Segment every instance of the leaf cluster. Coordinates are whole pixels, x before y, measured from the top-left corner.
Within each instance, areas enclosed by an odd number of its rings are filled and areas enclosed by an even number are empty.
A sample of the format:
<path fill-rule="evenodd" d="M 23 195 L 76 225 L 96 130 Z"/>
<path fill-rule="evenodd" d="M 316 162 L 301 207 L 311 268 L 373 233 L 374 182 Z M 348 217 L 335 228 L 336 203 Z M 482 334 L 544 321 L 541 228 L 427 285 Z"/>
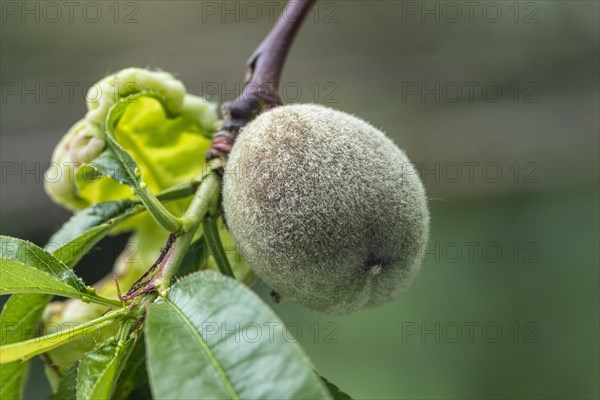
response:
<path fill-rule="evenodd" d="M 168 110 L 169 102 L 159 93 L 149 91 L 129 95 L 113 105 L 106 118 L 106 149 L 87 166 L 97 175 L 129 187 L 134 195 L 95 203 L 78 212 L 53 235 L 45 249 L 23 240 L 0 236 L 0 295 L 10 295 L 0 317 L 0 399 L 21 399 L 27 379 L 28 360 L 40 354 L 47 365 L 48 376 L 54 388 L 52 399 L 227 398 L 309 398 L 314 399 L 349 398 L 314 372 L 313 366 L 299 345 L 286 339 L 283 321 L 246 286 L 254 280 L 254 275 L 231 247 L 232 241 L 224 226 L 217 205 L 221 183 L 211 167 L 186 182 L 179 182 L 155 194 L 144 179 L 148 166 L 141 168 L 124 144 L 122 123 L 130 106 L 150 99 L 160 102 L 168 118 L 178 118 Z M 106 236 L 134 220 L 150 215 L 143 228 L 158 232 L 166 243 L 157 261 L 133 282 L 119 276 L 100 287 L 87 285 L 72 269 Z M 54 296 L 68 298 L 71 303 L 93 311 L 79 321 L 62 320 L 53 331 L 47 330 L 54 305 L 66 303 L 50 303 Z M 167 206 L 173 202 L 187 205 L 179 216 Z M 246 335 L 254 328 L 250 341 Z"/>

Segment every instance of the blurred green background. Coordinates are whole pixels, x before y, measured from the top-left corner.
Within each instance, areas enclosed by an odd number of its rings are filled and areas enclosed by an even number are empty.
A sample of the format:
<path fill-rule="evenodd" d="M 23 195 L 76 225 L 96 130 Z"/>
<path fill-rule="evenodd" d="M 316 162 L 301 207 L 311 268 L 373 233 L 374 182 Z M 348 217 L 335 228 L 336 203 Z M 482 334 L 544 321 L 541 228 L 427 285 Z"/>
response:
<path fill-rule="evenodd" d="M 599 48 L 599 3 L 595 1 L 464 2 L 374 1 L 319 1 L 292 49 L 282 80 L 282 95 L 287 102 L 318 102 L 358 115 L 386 131 L 408 154 L 420 171 L 428 192 L 432 217 L 431 241 L 422 270 L 407 293 L 384 307 L 341 317 L 319 315 L 292 304 L 273 305 L 276 311 L 291 327 L 321 373 L 355 398 L 449 399 L 514 398 L 590 399 L 599 397 Z M 283 2 L 189 1 L 74 2 L 72 13 L 59 1 L 60 14 L 45 2 L 2 2 L 1 29 L 1 223 L 0 232 L 43 244 L 68 216 L 43 194 L 42 173 L 60 136 L 84 113 L 84 88 L 108 73 L 128 66 L 153 67 L 176 73 L 190 91 L 216 100 L 231 99 L 239 93 L 245 62 L 283 8 Z M 90 282 L 107 273 L 125 238 L 107 238 L 78 270 Z M 38 362 L 34 366 L 27 398 L 44 398 L 49 391 Z M 255 289 L 268 300 L 268 288 L 258 283 Z"/>

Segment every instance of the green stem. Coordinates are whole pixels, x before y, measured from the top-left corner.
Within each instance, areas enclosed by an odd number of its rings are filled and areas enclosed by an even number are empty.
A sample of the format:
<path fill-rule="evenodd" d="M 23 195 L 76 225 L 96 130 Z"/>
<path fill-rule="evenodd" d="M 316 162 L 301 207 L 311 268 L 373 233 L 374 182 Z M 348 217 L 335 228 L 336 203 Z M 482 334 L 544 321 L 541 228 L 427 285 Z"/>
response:
<path fill-rule="evenodd" d="M 117 342 L 123 342 L 127 341 L 134 328 L 136 324 L 136 320 L 132 318 L 125 321 L 121 324 L 117 333 L 116 338 Z"/>
<path fill-rule="evenodd" d="M 111 307 L 115 307 L 119 308 L 123 307 L 123 303 L 120 301 L 107 298 L 95 294 L 87 293 L 89 294 L 83 296 L 81 300 L 84 302 L 90 302 Z"/>
<path fill-rule="evenodd" d="M 117 319 L 125 315 L 130 311 L 125 308 L 118 309 L 120 310 L 110 312 L 96 319 L 80 325 L 72 329 L 61 329 L 56 333 L 20 342 L 9 344 L 4 346 L 0 346 L 0 364 L 4 364 L 10 362 L 18 360 L 27 360 L 36 355 L 47 352 L 53 349 L 84 335 L 93 330 L 98 330 L 115 323 Z"/>
<path fill-rule="evenodd" d="M 140 178 L 139 167 L 132 168 L 131 164 L 136 162 L 130 156 L 115 139 L 112 135 L 120 117 L 123 113 L 125 108 L 128 104 L 121 101 L 110 110 L 108 117 L 106 136 L 106 140 L 113 156 L 125 173 L 128 180 L 127 184 L 132 187 L 135 193 L 147 210 L 158 223 L 171 232 L 178 232 L 182 226 L 180 219 L 171 214 L 149 189 L 146 184 Z M 113 112 L 117 114 L 113 119 Z"/>
<path fill-rule="evenodd" d="M 159 224 L 171 232 L 177 232 L 181 230 L 182 226 L 181 220 L 169 212 L 166 208 L 150 191 L 146 186 L 145 188 L 141 188 L 136 193 L 148 211 Z"/>
<path fill-rule="evenodd" d="M 222 274 L 235 278 L 234 274 L 226 254 L 219 236 L 217 224 L 217 218 L 213 216 L 207 216 L 204 220 L 203 224 L 204 234 L 206 238 L 206 241 L 213 256 Z"/>
<path fill-rule="evenodd" d="M 185 182 L 171 187 L 157 194 L 157 199 L 162 202 L 176 200 L 190 196 L 194 194 L 197 188 L 198 184 L 192 181 L 193 182 Z"/>
<path fill-rule="evenodd" d="M 213 172 L 204 177 L 189 206 L 181 219 L 183 223 L 182 230 L 169 250 L 159 270 L 156 274 L 156 282 L 159 292 L 163 292 L 170 286 L 170 282 L 178 269 L 189 249 L 193 238 L 200 225 L 208 212 L 211 206 L 218 197 L 220 189 L 220 181 L 216 174 Z"/>

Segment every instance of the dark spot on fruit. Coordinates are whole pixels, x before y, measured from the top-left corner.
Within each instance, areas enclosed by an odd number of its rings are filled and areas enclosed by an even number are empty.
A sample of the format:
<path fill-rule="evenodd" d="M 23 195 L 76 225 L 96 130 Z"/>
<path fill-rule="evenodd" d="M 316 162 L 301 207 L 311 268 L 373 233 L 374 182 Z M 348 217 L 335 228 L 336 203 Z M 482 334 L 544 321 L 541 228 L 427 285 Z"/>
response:
<path fill-rule="evenodd" d="M 387 267 L 388 263 L 378 256 L 374 254 L 370 254 L 363 262 L 362 267 L 365 272 L 374 275 L 381 273 L 383 269 Z"/>
<path fill-rule="evenodd" d="M 273 289 L 270 293 L 271 297 L 274 302 L 279 304 L 280 303 L 282 299 L 280 294 L 274 290 Z"/>

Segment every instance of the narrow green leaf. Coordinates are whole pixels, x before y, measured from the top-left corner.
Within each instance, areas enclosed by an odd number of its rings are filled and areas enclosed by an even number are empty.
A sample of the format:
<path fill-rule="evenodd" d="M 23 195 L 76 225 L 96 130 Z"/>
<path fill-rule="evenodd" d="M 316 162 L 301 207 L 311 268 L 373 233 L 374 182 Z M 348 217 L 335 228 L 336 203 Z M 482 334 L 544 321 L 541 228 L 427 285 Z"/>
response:
<path fill-rule="evenodd" d="M 0 257 L 2 264 L 2 273 L 0 277 L 0 294 L 14 293 L 9 291 L 3 292 L 9 288 L 4 288 L 12 281 L 18 282 L 25 287 L 27 287 L 27 272 L 34 273 L 33 269 L 39 271 L 39 277 L 48 276 L 51 280 L 59 282 L 77 292 L 86 293 L 86 286 L 66 265 L 47 252 L 30 242 L 15 238 L 4 236 L 0 236 Z M 23 271 L 24 276 L 16 276 L 14 271 L 10 271 L 9 263 L 15 265 L 19 264 L 33 271 Z M 35 288 L 36 284 L 31 284 L 32 288 Z"/>
<path fill-rule="evenodd" d="M 81 258 L 91 250 L 100 240 L 106 236 L 113 226 L 108 224 L 105 224 L 91 228 L 73 240 L 66 243 L 53 252 L 53 255 L 60 260 L 66 265 L 72 268 L 79 262 Z"/>
<path fill-rule="evenodd" d="M 109 147 L 90 163 L 88 165 L 95 170 L 102 176 L 108 176 L 119 183 L 127 185 L 136 191 L 141 191 L 141 183 L 139 178 L 135 173 L 137 165 L 131 156 L 113 140 L 109 140 Z M 114 150 L 116 147 L 117 151 Z"/>
<path fill-rule="evenodd" d="M 113 396 L 115 400 L 126 400 L 151 399 L 152 397 L 150 390 L 146 365 L 145 341 L 143 333 L 140 332 L 131 354 L 126 363 L 118 382 Z"/>
<path fill-rule="evenodd" d="M 59 247 L 78 238 L 88 230 L 97 226 L 106 224 L 114 218 L 122 218 L 123 213 L 130 212 L 135 203 L 130 200 L 125 200 L 121 201 L 112 201 L 95 204 L 73 215 L 50 239 L 47 247 L 54 246 Z"/>
<path fill-rule="evenodd" d="M 70 267 L 74 266 L 85 253 L 103 237 L 107 234 L 112 227 L 137 212 L 140 207 L 136 207 L 131 200 L 100 203 L 85 209 L 71 217 L 49 241 L 47 248 L 58 248 L 53 255 Z M 12 295 L 6 303 L 0 315 L 0 345 L 15 343 L 36 337 L 36 331 L 44 309 L 52 296 L 46 294 L 32 293 L 21 293 Z M 26 382 L 29 366 L 27 362 L 16 361 L 11 363 L 0 365 L 0 399 L 21 399 L 23 394 L 23 388 Z M 9 248 L 5 249 L 8 255 Z"/>
<path fill-rule="evenodd" d="M 27 360 L 36 355 L 46 352 L 82 336 L 93 337 L 90 333 L 111 325 L 121 318 L 124 311 L 121 310 L 109 313 L 99 318 L 77 326 L 71 329 L 62 329 L 55 333 L 27 340 L 0 346 L 0 364 L 4 364 L 19 360 Z"/>
<path fill-rule="evenodd" d="M 135 343 L 135 339 L 122 340 L 118 341 L 115 339 L 88 353 L 79 361 L 77 376 L 77 398 L 81 400 L 94 399 L 110 399 L 119 377 L 127 359 L 131 353 Z"/>
<path fill-rule="evenodd" d="M 35 337 L 37 325 L 45 307 L 46 301 L 51 296 L 40 294 L 32 294 L 30 295 L 14 295 L 10 297 L 4 306 L 0 318 L 0 345 L 14 343 Z M 29 368 L 28 364 L 18 361 L 0 365 L 0 399 L 23 399 L 23 392 Z"/>
<path fill-rule="evenodd" d="M 5 294 L 25 292 L 46 293 L 78 298 L 87 292 L 85 284 L 63 263 L 47 252 L 32 243 L 18 239 L 4 236 L 0 236 L 0 294 Z"/>
<path fill-rule="evenodd" d="M 143 210 L 141 206 L 131 205 L 123 211 L 110 216 L 106 215 L 103 222 L 95 226 L 91 226 L 72 239 L 61 243 L 59 248 L 52 254 L 70 267 L 74 267 L 81 258 L 86 254 L 116 226 Z M 84 228 L 86 223 L 92 223 L 92 218 L 86 218 L 78 227 L 78 229 L 71 229 L 70 234 L 80 231 Z M 50 242 L 50 246 L 60 242 Z M 113 202 L 116 203 L 130 203 L 127 201 L 122 202 Z M 101 222 L 98 218 L 95 222 Z M 106 204 L 107 203 L 101 203 L 97 205 Z M 68 238 L 68 235 L 63 236 Z"/>
<path fill-rule="evenodd" d="M 79 212 L 69 219 L 50 239 L 45 248 L 50 249 L 56 248 L 53 255 L 72 268 L 87 252 L 119 224 L 145 210 L 143 206 L 131 200 L 122 200 L 120 201 L 111 201 L 95 204 Z M 194 188 L 192 184 L 186 183 L 168 190 L 158 195 L 158 199 L 165 202 L 179 199 L 194 194 Z"/>
<path fill-rule="evenodd" d="M 334 400 L 352 400 L 351 396 L 343 392 L 339 389 L 339 387 L 332 383 L 322 376 L 321 375 L 321 380 L 325 383 L 328 389 Z"/>
<path fill-rule="evenodd" d="M 93 302 L 110 306 L 121 306 L 120 302 L 99 296 L 89 290 L 80 278 L 67 266 L 61 261 L 49 253 L 29 242 L 14 238 L 4 236 L 0 236 L 0 295 L 16 293 L 40 293 L 51 294 L 74 298 L 87 302 Z"/>
<path fill-rule="evenodd" d="M 77 373 L 79 362 L 78 360 L 68 369 L 60 383 L 57 391 L 50 396 L 49 400 L 77 400 Z"/>
<path fill-rule="evenodd" d="M 37 265 L 33 266 L 27 265 L 16 261 L 4 259 L 0 259 L 0 295 L 16 293 L 40 293 L 51 294 L 80 299 L 83 293 L 78 288 L 60 280 L 56 275 L 45 271 Z M 85 285 L 83 290 L 85 292 Z"/>
<path fill-rule="evenodd" d="M 146 324 L 146 345 L 148 369 L 152 391 L 155 398 L 165 399 L 204 398 L 294 399 L 298 398 L 331 399 L 327 390 L 312 368 L 310 362 L 298 344 L 294 343 L 284 330 L 284 326 L 275 313 L 250 290 L 241 283 L 214 272 L 204 271 L 187 276 L 172 286 L 165 299 L 161 299 L 149 306 Z"/>

